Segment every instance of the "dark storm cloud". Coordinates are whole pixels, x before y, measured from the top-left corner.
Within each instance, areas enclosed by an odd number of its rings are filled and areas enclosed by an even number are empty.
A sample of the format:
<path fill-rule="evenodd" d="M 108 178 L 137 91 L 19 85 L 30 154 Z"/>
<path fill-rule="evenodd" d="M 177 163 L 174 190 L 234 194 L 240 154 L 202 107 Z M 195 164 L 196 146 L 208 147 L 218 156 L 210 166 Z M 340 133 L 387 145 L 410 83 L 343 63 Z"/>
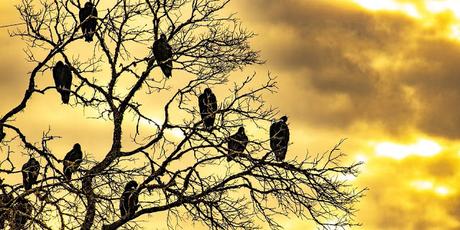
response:
<path fill-rule="evenodd" d="M 428 30 L 409 17 L 398 13 L 369 12 L 349 4 L 330 1 L 272 0 L 255 0 L 242 3 L 246 8 L 242 15 L 260 25 L 259 38 L 266 46 L 262 50 L 269 62 L 282 76 L 296 78 L 295 82 L 304 85 L 303 90 L 311 90 L 315 93 L 307 104 L 318 103 L 325 106 L 315 107 L 315 113 L 309 113 L 310 108 L 297 109 L 298 115 L 306 118 L 307 122 L 340 128 L 360 122 L 380 124 L 388 131 L 400 131 L 408 127 L 413 127 L 429 134 L 453 138 L 460 137 L 460 130 L 456 126 L 460 120 L 460 108 L 454 104 L 460 99 L 460 91 L 455 88 L 459 85 L 460 66 L 456 63 L 460 58 L 459 44 L 433 35 L 444 31 L 446 27 L 446 20 L 440 20 L 436 29 Z M 339 110 L 326 105 L 334 104 L 338 96 L 345 96 L 349 105 Z M 381 59 L 386 61 L 382 68 L 376 61 Z M 270 41 L 263 42 L 270 35 Z"/>

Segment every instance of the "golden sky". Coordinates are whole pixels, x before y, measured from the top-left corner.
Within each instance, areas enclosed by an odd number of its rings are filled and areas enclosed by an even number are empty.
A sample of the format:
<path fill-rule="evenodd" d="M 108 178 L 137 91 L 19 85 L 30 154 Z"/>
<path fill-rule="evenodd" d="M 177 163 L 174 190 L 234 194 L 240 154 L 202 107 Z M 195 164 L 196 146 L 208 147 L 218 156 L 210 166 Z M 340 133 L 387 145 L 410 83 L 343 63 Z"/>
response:
<path fill-rule="evenodd" d="M 260 51 L 267 64 L 252 68 L 262 76 L 269 71 L 278 77 L 279 91 L 277 95 L 267 95 L 268 101 L 289 116 L 292 137 L 291 156 L 327 150 L 343 138 L 348 138 L 342 149 L 349 154 L 349 161 L 365 161 L 358 179 L 351 178 L 358 186 L 370 189 L 358 207 L 357 220 L 364 225 L 355 229 L 460 229 L 460 190 L 457 186 L 460 180 L 460 106 L 460 19 L 460 0 L 247 0 L 234 0 L 228 12 L 237 12 L 247 28 L 258 34 L 252 41 L 253 47 Z M 79 139 L 83 146 L 90 146 L 95 156 L 104 150 L 110 139 L 110 127 L 96 120 L 83 119 L 86 111 L 63 107 L 56 101 L 56 93 L 35 97 L 18 122 L 28 129 L 26 133 L 37 140 L 48 127 L 61 136 L 71 136 Z M 0 29 L 0 90 L 1 94 L 0 115 L 15 105 L 23 95 L 30 66 L 24 62 L 23 43 L 9 37 L 7 29 Z M 0 24 L 18 23 L 14 5 L 16 0 L 0 2 Z M 287 229 L 310 229 L 309 224 L 295 218 L 282 220 Z M 64 138 L 52 148 L 63 155 L 75 140 Z"/>

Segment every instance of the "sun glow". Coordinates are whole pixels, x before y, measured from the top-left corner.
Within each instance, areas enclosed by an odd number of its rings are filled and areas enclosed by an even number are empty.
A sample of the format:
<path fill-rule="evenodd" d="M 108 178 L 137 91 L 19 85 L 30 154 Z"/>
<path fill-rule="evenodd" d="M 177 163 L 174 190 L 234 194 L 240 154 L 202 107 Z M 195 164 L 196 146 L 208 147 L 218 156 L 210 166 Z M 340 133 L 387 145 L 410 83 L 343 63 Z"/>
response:
<path fill-rule="evenodd" d="M 412 155 L 424 157 L 430 157 L 435 155 L 439 153 L 443 148 L 437 143 L 433 141 L 429 140 L 421 139 L 415 143 L 406 145 L 389 142 L 383 142 L 375 144 L 375 151 L 376 155 L 395 159 L 400 160 Z"/>
<path fill-rule="evenodd" d="M 451 39 L 460 40 L 460 6 L 458 0 L 436 0 L 414 1 L 407 1 L 403 2 L 399 0 L 353 0 L 351 1 L 370 11 L 384 11 L 397 12 L 406 15 L 419 21 L 423 25 L 430 27 L 438 25 L 439 21 L 438 15 L 446 13 L 451 13 L 453 16 L 449 23 L 448 30 L 446 35 Z"/>
<path fill-rule="evenodd" d="M 424 180 L 415 180 L 411 182 L 410 185 L 417 190 L 422 191 L 427 191 L 434 192 L 436 195 L 441 196 L 446 196 L 450 194 L 451 192 L 448 187 L 440 185 L 438 185 L 436 186 L 432 181 Z"/>
<path fill-rule="evenodd" d="M 415 5 L 410 3 L 401 3 L 397 1 L 393 0 L 376 0 L 372 1 L 366 0 L 354 0 L 354 2 L 365 8 L 369 10 L 378 11 L 376 10 L 389 11 L 394 11 L 401 12 L 408 15 L 416 18 L 420 18 L 422 16 Z"/>

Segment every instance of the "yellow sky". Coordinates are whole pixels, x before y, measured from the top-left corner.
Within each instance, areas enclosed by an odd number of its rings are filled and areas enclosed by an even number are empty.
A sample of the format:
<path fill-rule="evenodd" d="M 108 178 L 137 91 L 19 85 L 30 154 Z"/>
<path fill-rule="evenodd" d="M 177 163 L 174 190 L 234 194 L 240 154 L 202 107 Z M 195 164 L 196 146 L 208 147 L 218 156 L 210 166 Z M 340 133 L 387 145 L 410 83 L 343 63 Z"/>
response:
<path fill-rule="evenodd" d="M 359 178 L 353 180 L 356 185 L 370 189 L 360 204 L 356 219 L 364 225 L 355 229 L 377 230 L 383 229 L 460 229 L 460 172 L 460 108 L 458 104 L 460 98 L 460 0 L 250 0 L 234 0 L 228 11 L 237 11 L 245 26 L 259 35 L 251 42 L 255 49 L 260 50 L 266 64 L 249 69 L 263 75 L 269 71 L 279 77 L 279 94 L 267 95 L 268 101 L 289 116 L 292 138 L 291 157 L 309 152 L 323 152 L 343 138 L 348 138 L 342 149 L 349 154 L 349 161 L 357 160 L 366 162 Z M 62 156 L 77 138 L 83 146 L 90 146 L 95 158 L 106 149 L 110 139 L 109 127 L 104 122 L 83 118 L 91 112 L 60 106 L 53 91 L 47 95 L 34 97 L 26 111 L 17 122 L 27 128 L 26 133 L 36 140 L 50 127 L 56 134 L 66 137 L 50 146 Z M 2 95 L 0 115 L 17 103 L 22 96 L 27 83 L 26 74 L 31 68 L 24 61 L 23 42 L 9 38 L 7 29 L 0 29 L 0 41 L 2 45 L 0 56 L 0 91 Z M 0 24 L 17 23 L 14 7 L 14 0 L 0 2 Z M 287 229 L 313 229 L 310 224 L 301 220 L 282 218 Z M 45 73 L 41 82 L 52 82 Z"/>

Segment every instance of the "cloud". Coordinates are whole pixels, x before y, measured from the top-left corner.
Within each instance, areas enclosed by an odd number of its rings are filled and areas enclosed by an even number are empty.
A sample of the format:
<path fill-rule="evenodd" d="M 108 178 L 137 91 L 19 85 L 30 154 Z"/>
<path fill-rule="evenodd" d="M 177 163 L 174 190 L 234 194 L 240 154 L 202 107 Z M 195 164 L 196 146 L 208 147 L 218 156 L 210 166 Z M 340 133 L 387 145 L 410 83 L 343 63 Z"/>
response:
<path fill-rule="evenodd" d="M 288 88 L 303 91 L 306 101 L 290 111 L 310 124 L 343 129 L 361 122 L 379 124 L 388 132 L 401 133 L 412 127 L 427 134 L 452 138 L 460 137 L 460 129 L 456 129 L 454 124 L 458 123 L 460 115 L 460 108 L 454 104 L 460 99 L 460 92 L 456 88 L 460 80 L 457 76 L 460 67 L 456 62 L 460 57 L 460 45 L 446 36 L 446 31 L 452 19 L 450 14 L 436 16 L 432 25 L 427 27 L 415 19 L 397 12 L 366 11 L 350 3 L 338 3 L 333 1 L 267 0 L 256 0 L 249 3 L 239 3 L 247 8 L 243 13 L 243 17 L 247 18 L 258 27 L 259 39 L 255 42 L 262 44 L 262 53 L 280 77 L 280 81 L 289 82 Z M 281 104 L 284 99 L 277 102 Z"/>

